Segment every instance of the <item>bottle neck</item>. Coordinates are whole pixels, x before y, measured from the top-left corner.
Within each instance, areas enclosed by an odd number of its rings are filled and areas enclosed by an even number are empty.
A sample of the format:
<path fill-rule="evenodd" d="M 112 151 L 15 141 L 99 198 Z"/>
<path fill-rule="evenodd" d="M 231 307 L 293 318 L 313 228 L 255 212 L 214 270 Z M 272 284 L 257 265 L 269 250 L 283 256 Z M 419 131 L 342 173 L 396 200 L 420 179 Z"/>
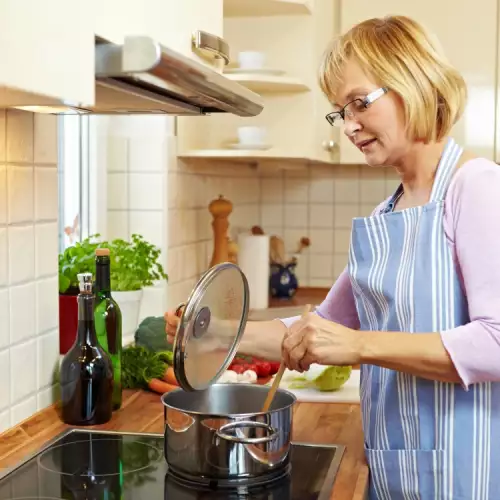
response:
<path fill-rule="evenodd" d="M 90 294 L 81 294 L 78 297 L 78 327 L 77 334 L 79 344 L 85 344 L 98 345 L 97 337 L 95 329 L 94 316 L 94 296 Z"/>
<path fill-rule="evenodd" d="M 96 273 L 95 292 L 100 296 L 110 296 L 111 289 L 110 274 L 110 261 L 109 257 L 105 256 L 98 256 L 96 259 Z"/>

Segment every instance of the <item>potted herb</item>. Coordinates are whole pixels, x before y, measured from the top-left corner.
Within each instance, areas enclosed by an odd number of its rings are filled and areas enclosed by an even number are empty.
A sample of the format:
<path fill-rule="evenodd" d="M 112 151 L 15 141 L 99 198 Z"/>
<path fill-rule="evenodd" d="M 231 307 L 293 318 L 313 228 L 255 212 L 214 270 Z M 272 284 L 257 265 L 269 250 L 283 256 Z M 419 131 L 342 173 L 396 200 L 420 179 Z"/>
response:
<path fill-rule="evenodd" d="M 144 287 L 152 286 L 155 281 L 168 278 L 160 261 L 160 249 L 144 240 L 141 235 L 133 234 L 130 241 L 118 239 L 102 244 L 110 249 L 111 266 L 111 290 L 113 297 L 118 304 L 122 312 L 123 338 L 133 338 L 139 323 L 139 315 Z"/>
<path fill-rule="evenodd" d="M 97 234 L 89 237 L 65 249 L 58 257 L 59 262 L 59 325 L 60 353 L 65 354 L 73 344 L 75 339 L 78 321 L 78 314 L 77 297 L 79 289 L 77 276 L 79 273 L 90 272 L 95 274 L 95 250 L 103 244 L 94 240 L 100 236 Z"/>
<path fill-rule="evenodd" d="M 95 277 L 95 249 L 100 248 L 109 248 L 111 263 L 111 291 L 122 312 L 122 319 L 123 339 L 133 338 L 139 322 L 139 315 L 144 287 L 151 286 L 159 279 L 168 279 L 160 262 L 160 249 L 144 240 L 141 235 L 133 234 L 130 241 L 120 239 L 98 242 L 99 234 L 95 234 L 69 247 L 59 255 L 59 287 L 60 353 L 64 355 L 74 342 L 77 326 L 77 305 L 78 283 L 77 274 L 90 271 Z"/>

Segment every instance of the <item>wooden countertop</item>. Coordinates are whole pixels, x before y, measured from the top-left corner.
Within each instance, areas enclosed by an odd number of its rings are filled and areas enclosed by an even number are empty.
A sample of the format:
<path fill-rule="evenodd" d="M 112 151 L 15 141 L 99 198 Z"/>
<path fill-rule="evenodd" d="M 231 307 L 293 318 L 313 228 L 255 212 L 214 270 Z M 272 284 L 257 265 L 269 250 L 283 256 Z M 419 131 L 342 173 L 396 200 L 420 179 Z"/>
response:
<path fill-rule="evenodd" d="M 289 299 L 284 299 L 269 297 L 269 307 L 280 307 L 299 306 L 309 304 L 320 304 L 325 298 L 329 291 L 330 290 L 327 288 L 303 287 L 299 287 L 296 292 L 295 296 Z"/>
<path fill-rule="evenodd" d="M 331 498 L 337 500 L 364 500 L 368 477 L 368 469 L 365 463 L 363 449 L 363 438 L 359 404 L 312 403 L 297 403 L 295 407 L 293 440 L 321 443 L 343 444 L 346 448 L 335 483 Z M 11 467 L 31 453 L 35 452 L 49 440 L 69 427 L 60 421 L 56 406 L 51 406 L 0 435 L 0 468 Z M 112 420 L 103 426 L 96 426 L 91 428 L 130 432 L 164 433 L 163 410 L 159 395 L 150 392 L 129 390 L 124 392 L 123 406 L 119 411 L 114 413 Z"/>

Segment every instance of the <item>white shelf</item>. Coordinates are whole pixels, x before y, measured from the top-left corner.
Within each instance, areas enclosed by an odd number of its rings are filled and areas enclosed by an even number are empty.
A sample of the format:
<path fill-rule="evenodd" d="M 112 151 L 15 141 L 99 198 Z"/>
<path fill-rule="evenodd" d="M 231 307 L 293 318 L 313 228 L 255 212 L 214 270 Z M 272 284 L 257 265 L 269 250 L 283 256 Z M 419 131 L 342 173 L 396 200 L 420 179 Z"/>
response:
<path fill-rule="evenodd" d="M 299 80 L 293 77 L 257 74 L 247 74 L 243 73 L 237 74 L 231 73 L 225 75 L 227 78 L 239 83 L 253 91 L 258 93 L 295 92 L 310 91 L 311 89 L 305 84 Z"/>
<path fill-rule="evenodd" d="M 276 163 L 281 169 L 296 169 L 298 164 L 332 164 L 335 162 L 301 155 L 291 156 L 285 153 L 281 150 L 274 149 L 262 150 L 244 150 L 222 149 L 215 149 L 211 150 L 192 150 L 178 155 L 178 158 L 188 161 L 212 160 L 223 161 L 234 163 L 244 163 L 269 162 Z"/>
<path fill-rule="evenodd" d="M 280 15 L 298 15 L 311 14 L 310 4 L 309 0 L 224 0 L 224 16 L 229 17 L 269 16 Z"/>

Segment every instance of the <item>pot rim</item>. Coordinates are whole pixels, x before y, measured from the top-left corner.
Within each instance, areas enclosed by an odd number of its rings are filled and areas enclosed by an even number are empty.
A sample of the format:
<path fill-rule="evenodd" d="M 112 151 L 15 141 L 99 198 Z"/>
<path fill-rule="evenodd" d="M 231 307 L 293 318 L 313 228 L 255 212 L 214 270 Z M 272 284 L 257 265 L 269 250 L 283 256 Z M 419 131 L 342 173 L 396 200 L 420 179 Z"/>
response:
<path fill-rule="evenodd" d="M 260 411 L 248 413 L 213 413 L 190 410 L 183 409 L 172 405 L 166 402 L 166 398 L 171 394 L 173 394 L 183 390 L 181 387 L 163 394 L 161 397 L 162 404 L 167 408 L 174 410 L 183 412 L 189 415 L 214 417 L 219 418 L 245 418 L 259 416 L 263 416 L 286 410 L 294 406 L 297 401 L 297 397 L 291 392 L 285 389 L 278 388 L 276 392 L 284 393 L 291 397 L 292 402 L 289 404 L 276 409 L 272 409 L 265 412 Z M 264 390 L 265 387 L 270 391 L 270 387 L 256 384 L 247 384 L 259 390 Z M 209 387 L 222 386 L 229 386 L 236 385 L 233 383 L 217 383 L 212 385 Z M 195 393 L 199 391 L 191 391 Z"/>

